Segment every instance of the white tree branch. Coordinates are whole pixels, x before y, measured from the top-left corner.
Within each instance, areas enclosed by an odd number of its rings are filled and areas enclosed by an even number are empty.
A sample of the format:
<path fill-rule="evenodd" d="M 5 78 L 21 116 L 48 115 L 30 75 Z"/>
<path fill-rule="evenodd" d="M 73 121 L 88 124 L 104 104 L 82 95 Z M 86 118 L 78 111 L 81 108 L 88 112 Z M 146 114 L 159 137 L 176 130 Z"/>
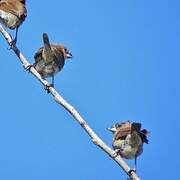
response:
<path fill-rule="evenodd" d="M 92 140 L 92 142 L 100 148 L 110 156 L 126 173 L 129 177 L 130 179 L 135 180 L 140 180 L 140 178 L 138 177 L 134 171 L 129 171 L 131 170 L 130 168 L 120 156 L 115 156 L 116 152 L 103 142 L 98 136 L 91 128 L 82 117 L 77 110 L 64 99 L 63 98 L 53 87 L 50 87 L 49 91 L 54 98 L 56 102 L 65 108 L 74 118 L 88 134 Z M 16 55 L 17 55 L 23 66 L 26 70 L 28 68 L 30 64 L 26 58 L 24 56 L 17 47 L 18 46 L 14 45 L 13 44 L 12 49 Z M 45 86 L 49 85 L 49 83 L 44 79 L 41 76 L 36 70 L 34 67 L 31 67 L 29 71 Z M 0 24 L 0 31 L 5 39 L 10 46 L 12 42 L 12 39 L 9 33 L 4 30 L 4 29 Z"/>

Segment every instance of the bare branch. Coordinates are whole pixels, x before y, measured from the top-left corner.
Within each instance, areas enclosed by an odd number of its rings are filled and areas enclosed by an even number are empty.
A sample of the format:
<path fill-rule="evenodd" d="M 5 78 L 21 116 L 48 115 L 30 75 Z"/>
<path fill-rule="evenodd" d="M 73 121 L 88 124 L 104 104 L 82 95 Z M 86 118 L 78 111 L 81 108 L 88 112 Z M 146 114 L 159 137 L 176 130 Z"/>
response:
<path fill-rule="evenodd" d="M 103 142 L 98 136 L 91 128 L 82 117 L 77 110 L 64 99 L 63 98 L 53 87 L 50 87 L 49 90 L 54 99 L 57 103 L 65 108 L 74 118 L 81 126 L 87 133 L 90 137 L 93 143 L 96 145 L 109 155 L 125 172 L 129 177 L 130 179 L 135 180 L 140 180 L 140 179 L 133 170 L 132 172 L 130 168 L 120 156 L 121 155 L 115 156 L 116 152 Z M 12 49 L 14 52 L 18 57 L 22 64 L 24 69 L 26 69 L 28 68 L 30 64 L 28 61 L 20 51 L 17 47 L 16 45 L 12 45 Z M 45 86 L 49 85 L 49 83 L 44 79 L 41 76 L 36 70 L 34 67 L 31 67 L 29 71 Z M 11 36 L 8 34 L 0 24 L 0 31 L 5 39 L 10 46 L 13 42 Z"/>

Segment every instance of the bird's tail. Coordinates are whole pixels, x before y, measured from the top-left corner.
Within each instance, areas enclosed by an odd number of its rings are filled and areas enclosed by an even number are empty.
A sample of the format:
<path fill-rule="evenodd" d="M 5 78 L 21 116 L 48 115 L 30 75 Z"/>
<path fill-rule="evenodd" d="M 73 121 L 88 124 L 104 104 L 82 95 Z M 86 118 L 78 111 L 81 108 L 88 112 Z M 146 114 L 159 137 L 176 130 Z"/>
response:
<path fill-rule="evenodd" d="M 49 44 L 49 39 L 47 33 L 43 33 L 43 37 L 44 47 L 46 51 L 50 51 L 51 49 L 50 42 Z"/>

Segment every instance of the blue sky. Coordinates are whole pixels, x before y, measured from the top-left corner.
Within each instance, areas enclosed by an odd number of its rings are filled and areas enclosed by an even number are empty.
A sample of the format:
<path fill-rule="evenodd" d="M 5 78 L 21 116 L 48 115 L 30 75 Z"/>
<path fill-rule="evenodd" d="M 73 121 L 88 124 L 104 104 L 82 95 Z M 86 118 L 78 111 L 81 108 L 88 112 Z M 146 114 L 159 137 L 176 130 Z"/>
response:
<path fill-rule="evenodd" d="M 112 135 L 105 129 L 114 123 L 129 120 L 141 122 L 143 127 L 150 131 L 149 144 L 144 146 L 144 152 L 138 160 L 138 174 L 142 179 L 149 180 L 161 179 L 165 180 L 177 179 L 180 159 L 178 155 L 180 144 L 178 139 L 180 122 L 180 101 L 179 68 L 180 64 L 179 45 L 180 40 L 179 33 L 180 28 L 179 17 L 179 1 L 173 0 L 146 1 L 132 0 L 127 1 L 115 0 L 78 0 L 74 1 L 70 0 L 63 1 L 53 0 L 50 5 L 49 1 L 27 1 L 28 17 L 19 30 L 18 46 L 32 64 L 35 50 L 42 46 L 42 33 L 47 31 L 51 42 L 62 43 L 66 45 L 74 55 L 74 59 L 67 61 L 63 70 L 55 78 L 55 85 L 60 94 L 74 106 L 75 106 L 88 123 L 107 144 L 111 146 Z M 65 110 L 56 104 L 51 96 L 46 94 L 42 87 L 35 78 L 23 70 L 17 58 L 12 51 L 7 50 L 8 46 L 1 36 L 0 41 L 0 66 L 3 67 L 0 72 L 1 80 L 0 107 L 0 178 L 4 180 L 57 180 L 61 179 L 90 180 L 126 179 L 124 172 L 103 152 L 92 144 L 88 136 Z M 127 161 L 128 165 L 132 165 L 133 161 Z M 15 32 L 8 30 L 11 34 Z"/>

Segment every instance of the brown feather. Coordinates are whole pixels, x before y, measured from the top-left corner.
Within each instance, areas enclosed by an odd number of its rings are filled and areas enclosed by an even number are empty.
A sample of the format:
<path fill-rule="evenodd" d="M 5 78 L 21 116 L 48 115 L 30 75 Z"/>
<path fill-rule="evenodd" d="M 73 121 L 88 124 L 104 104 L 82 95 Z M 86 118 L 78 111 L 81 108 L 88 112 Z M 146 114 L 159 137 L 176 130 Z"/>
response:
<path fill-rule="evenodd" d="M 1 10 L 7 13 L 10 13 L 16 16 L 19 20 L 19 22 L 17 22 L 15 27 L 8 27 L 14 29 L 18 27 L 25 19 L 27 15 L 27 11 L 25 5 L 25 1 L 23 0 L 1 0 L 0 3 L 0 10 Z"/>
<path fill-rule="evenodd" d="M 61 54 L 61 56 L 65 57 L 64 50 L 63 52 L 64 46 L 62 45 L 54 44 L 50 44 L 52 49 L 53 49 L 53 51 L 56 57 L 58 54 Z M 37 60 L 39 59 L 37 58 L 42 56 L 43 48 L 45 47 L 42 47 L 38 49 L 34 56 L 36 62 Z"/>
<path fill-rule="evenodd" d="M 117 125 L 117 132 L 116 130 L 117 134 L 115 136 L 115 140 L 121 139 L 125 139 L 127 135 L 131 133 L 131 123 L 129 123 L 128 121 Z"/>

